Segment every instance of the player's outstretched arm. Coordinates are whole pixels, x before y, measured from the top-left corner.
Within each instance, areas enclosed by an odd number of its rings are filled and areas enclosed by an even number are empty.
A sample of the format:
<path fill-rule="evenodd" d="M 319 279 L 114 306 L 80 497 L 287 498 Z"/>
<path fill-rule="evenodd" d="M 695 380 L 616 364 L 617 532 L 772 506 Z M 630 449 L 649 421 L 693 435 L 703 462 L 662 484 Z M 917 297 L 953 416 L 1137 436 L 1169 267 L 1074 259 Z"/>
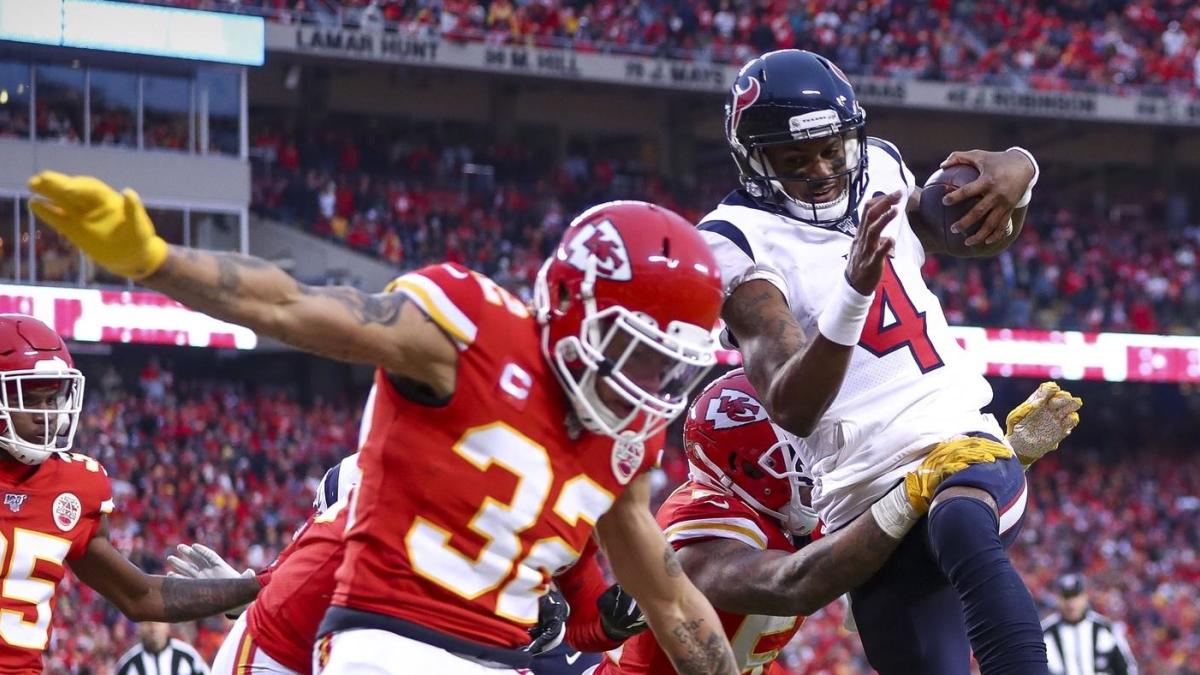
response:
<path fill-rule="evenodd" d="M 719 620 L 711 605 L 684 574 L 675 555 L 649 510 L 650 485 L 648 475 L 639 477 L 597 524 L 597 532 L 619 584 L 636 598 L 661 646 L 681 675 L 735 675 L 737 669 L 732 651 Z"/>
<path fill-rule="evenodd" d="M 106 518 L 90 542 L 84 555 L 70 563 L 72 570 L 84 583 L 98 592 L 119 608 L 125 616 L 135 621 L 179 622 L 201 618 L 225 612 L 253 601 L 262 585 L 253 577 L 241 577 L 230 579 L 194 579 L 146 574 L 130 562 L 111 545 L 108 536 L 108 526 Z"/>
<path fill-rule="evenodd" d="M 786 616 L 809 615 L 843 594 L 864 583 L 881 568 L 907 533 L 926 513 L 937 489 L 946 478 L 974 464 L 991 462 L 1013 455 L 1007 447 L 997 442 L 971 438 L 938 445 L 914 472 L 850 525 L 819 539 L 791 554 L 776 550 L 760 550 L 736 540 L 715 540 L 686 546 L 679 554 L 683 569 L 717 608 L 736 613 Z"/>
<path fill-rule="evenodd" d="M 894 241 L 880 234 L 895 215 L 899 193 L 871 199 L 866 208 L 864 222 L 851 249 L 845 276 L 818 323 L 819 331 L 808 340 L 780 290 L 767 280 L 751 280 L 737 287 L 724 303 L 722 317 L 738 342 L 748 379 L 760 394 L 772 421 L 800 437 L 809 436 L 838 393 L 882 273 L 884 261 L 894 248 Z"/>
<path fill-rule="evenodd" d="M 32 178 L 28 184 L 37 197 L 30 204 L 36 214 L 106 269 L 136 281 L 214 317 L 242 325 L 303 350 L 346 361 L 381 366 L 397 374 L 429 383 L 444 394 L 447 382 L 452 383 L 457 351 L 449 338 L 400 292 L 369 294 L 351 287 L 313 287 L 301 284 L 274 264 L 256 257 L 171 246 L 158 236 L 136 193 L 128 189 L 119 193 L 96 178 L 43 172 Z"/>

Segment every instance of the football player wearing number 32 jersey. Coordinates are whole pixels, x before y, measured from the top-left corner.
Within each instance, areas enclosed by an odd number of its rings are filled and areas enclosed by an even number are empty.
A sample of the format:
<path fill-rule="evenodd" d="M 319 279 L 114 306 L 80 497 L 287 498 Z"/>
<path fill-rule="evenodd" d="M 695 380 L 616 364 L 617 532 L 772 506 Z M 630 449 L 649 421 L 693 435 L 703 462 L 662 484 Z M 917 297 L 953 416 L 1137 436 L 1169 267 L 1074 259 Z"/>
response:
<path fill-rule="evenodd" d="M 920 276 L 926 253 L 939 251 L 947 233 L 920 218 L 922 193 L 895 145 L 866 135 L 866 115 L 845 75 L 826 58 L 793 48 L 767 53 L 747 63 L 739 72 L 726 105 L 726 139 L 742 177 L 742 188 L 730 194 L 699 226 L 719 261 L 726 293 L 722 315 L 743 356 L 748 379 L 760 395 L 770 419 L 805 442 L 797 445 L 814 479 L 811 501 L 830 531 L 847 527 L 866 511 L 882 509 L 880 498 L 942 443 L 965 435 L 1002 443 L 1003 432 L 993 417 L 980 412 L 991 401 L 991 389 L 950 333 L 938 301 Z M 1020 528 L 1027 490 L 1020 461 L 1011 459 L 966 468 L 943 483 L 925 525 L 910 531 L 882 569 L 850 595 L 868 660 L 883 675 L 967 675 L 972 648 L 984 675 L 1048 673 L 1036 606 L 1004 550 Z M 943 164 L 970 164 L 980 171 L 979 178 L 945 196 L 944 203 L 981 198 L 953 227 L 982 223 L 964 243 L 977 255 L 995 255 L 1019 236 L 1038 170 L 1032 155 L 1019 147 L 1002 152 L 953 152 Z"/>
<path fill-rule="evenodd" d="M 688 393 L 716 360 L 711 330 L 718 317 L 722 296 L 717 263 L 694 226 L 666 209 L 639 202 L 615 202 L 592 208 L 574 220 L 538 276 L 533 310 L 485 277 L 454 264 L 435 265 L 401 276 L 379 295 L 348 287 L 310 287 L 258 257 L 167 246 L 132 189 L 118 193 L 98 179 L 45 172 L 31 179 L 34 212 L 104 267 L 202 311 L 311 352 L 377 367 L 369 425 L 360 452 L 361 483 L 348 509 L 344 558 L 313 656 L 318 673 L 498 673 L 527 669 L 531 655 L 523 650 L 551 575 L 575 561 L 595 532 L 605 548 L 617 578 L 638 602 L 680 672 L 733 674 L 737 666 L 712 606 L 687 579 L 648 509 L 650 488 L 647 472 L 656 459 L 661 432 L 685 407 Z"/>
<path fill-rule="evenodd" d="M 178 622 L 209 616 L 253 600 L 264 580 L 251 574 L 233 579 L 184 579 L 146 574 L 117 552 L 108 539 L 107 517 L 113 510 L 112 489 L 104 468 L 94 459 L 71 451 L 82 408 L 84 380 L 59 334 L 33 316 L 2 314 L 0 318 L 0 491 L 5 499 L 0 514 L 0 672 L 16 675 L 34 675 L 43 671 L 43 653 L 49 646 L 58 588 L 68 566 L 84 582 L 117 606 L 128 617 L 136 621 Z"/>

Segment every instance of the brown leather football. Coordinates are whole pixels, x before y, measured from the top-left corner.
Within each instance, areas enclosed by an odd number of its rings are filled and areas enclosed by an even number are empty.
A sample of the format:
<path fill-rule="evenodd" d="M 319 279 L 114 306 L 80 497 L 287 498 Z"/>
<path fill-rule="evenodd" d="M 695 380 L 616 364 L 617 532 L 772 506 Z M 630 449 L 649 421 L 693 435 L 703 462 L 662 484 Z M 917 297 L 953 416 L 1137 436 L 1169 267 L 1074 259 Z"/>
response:
<path fill-rule="evenodd" d="M 943 206 L 942 199 L 945 195 L 978 178 L 980 174 L 978 170 L 969 164 L 956 164 L 933 173 L 926 182 L 920 197 L 919 209 L 921 216 L 932 228 L 934 232 L 940 233 L 945 251 L 953 256 L 969 256 L 973 254 L 972 249 L 964 244 L 966 238 L 977 231 L 982 223 L 978 222 L 972 224 L 962 232 L 951 232 L 951 225 L 967 213 L 978 203 L 980 198 L 972 198 L 951 206 Z"/>

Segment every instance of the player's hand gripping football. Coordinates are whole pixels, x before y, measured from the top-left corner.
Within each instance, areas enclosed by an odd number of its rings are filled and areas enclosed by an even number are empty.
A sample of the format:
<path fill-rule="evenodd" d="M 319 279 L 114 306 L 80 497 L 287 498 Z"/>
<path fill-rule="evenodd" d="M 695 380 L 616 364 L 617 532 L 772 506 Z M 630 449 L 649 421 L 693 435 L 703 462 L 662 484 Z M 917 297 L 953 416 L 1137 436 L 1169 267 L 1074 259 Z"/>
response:
<path fill-rule="evenodd" d="M 846 270 L 847 281 L 860 294 L 866 296 L 874 292 L 881 279 L 883 266 L 887 257 L 891 256 L 895 245 L 894 239 L 880 236 L 883 230 L 897 214 L 897 207 L 902 193 L 896 190 L 893 194 L 877 196 L 867 202 L 864 212 L 863 221 L 858 229 L 849 254 Z"/>
<path fill-rule="evenodd" d="M 1078 411 L 1083 403 L 1081 399 L 1062 389 L 1054 382 L 1043 382 L 1028 399 L 1010 412 L 1006 420 L 1008 439 L 1023 465 L 1028 466 L 1057 448 L 1061 442 L 1080 422 Z"/>
<path fill-rule="evenodd" d="M 30 205 L 35 214 L 65 237 L 102 267 L 115 274 L 137 280 L 150 275 L 161 265 L 168 255 L 168 244 L 158 235 L 137 194 L 128 188 L 119 193 L 99 179 L 89 176 L 69 176 L 51 171 L 44 171 L 31 178 L 28 185 L 35 195 Z"/>
<path fill-rule="evenodd" d="M 964 241 L 965 245 L 992 244 L 1011 234 L 1012 214 L 1034 178 L 1035 169 L 1028 157 L 1017 151 L 992 152 L 980 150 L 954 151 L 940 164 L 942 168 L 957 164 L 969 164 L 981 172 L 977 179 L 946 195 L 943 199 L 943 204 L 952 205 L 976 197 L 981 197 L 980 201 L 959 220 L 951 225 L 952 231 L 959 232 L 977 222 L 982 222 L 980 229 Z"/>

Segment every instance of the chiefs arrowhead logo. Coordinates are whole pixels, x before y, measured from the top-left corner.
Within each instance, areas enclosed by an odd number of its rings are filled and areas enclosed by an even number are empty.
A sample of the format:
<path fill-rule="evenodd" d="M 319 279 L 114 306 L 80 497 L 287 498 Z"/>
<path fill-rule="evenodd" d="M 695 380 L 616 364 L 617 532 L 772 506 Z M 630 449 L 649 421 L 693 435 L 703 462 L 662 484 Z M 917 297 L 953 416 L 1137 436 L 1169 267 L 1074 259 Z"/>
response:
<path fill-rule="evenodd" d="M 627 249 L 623 240 L 614 225 L 608 219 L 597 223 L 590 223 L 581 227 L 579 232 L 573 237 L 567 246 L 567 262 L 580 270 L 586 270 L 588 258 L 595 258 L 598 277 L 614 281 L 629 281 L 632 277 L 632 270 Z"/>
<path fill-rule="evenodd" d="M 719 430 L 737 427 L 767 419 L 767 414 L 761 403 L 746 393 L 735 389 L 723 389 L 718 396 L 710 400 L 706 413 L 706 420 L 712 422 L 715 430 Z"/>

